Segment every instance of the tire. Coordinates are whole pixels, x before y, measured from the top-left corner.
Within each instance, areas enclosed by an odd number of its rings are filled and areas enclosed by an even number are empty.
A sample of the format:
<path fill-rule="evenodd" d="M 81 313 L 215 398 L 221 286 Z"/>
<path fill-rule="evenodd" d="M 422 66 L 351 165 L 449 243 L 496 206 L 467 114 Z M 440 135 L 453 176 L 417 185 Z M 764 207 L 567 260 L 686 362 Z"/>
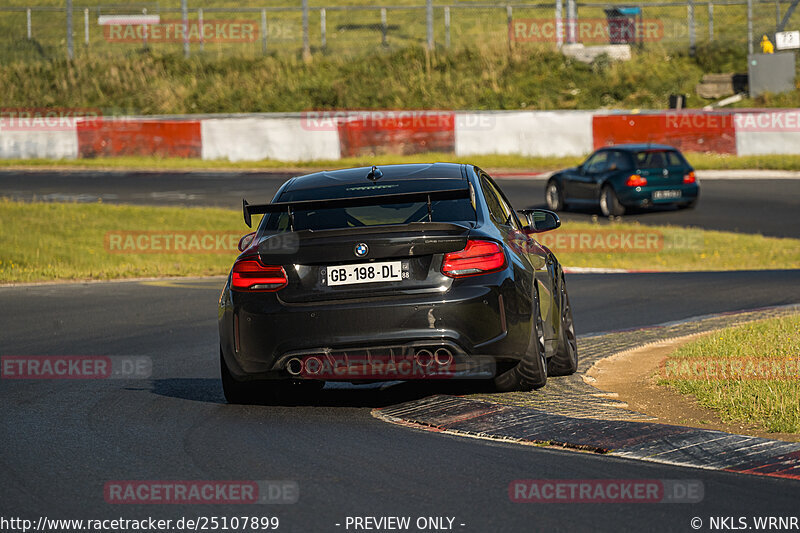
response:
<path fill-rule="evenodd" d="M 545 194 L 545 200 L 548 207 L 551 211 L 561 211 L 565 209 L 565 205 L 562 187 L 556 180 L 550 180 L 547 184 Z"/>
<path fill-rule="evenodd" d="M 325 382 L 320 380 L 290 380 L 286 379 L 274 380 L 246 381 L 237 381 L 230 372 L 225 362 L 220 348 L 220 364 L 222 387 L 225 398 L 228 403 L 247 405 L 251 404 L 274 405 L 282 405 L 309 402 L 316 399 L 316 394 L 323 389 Z"/>
<path fill-rule="evenodd" d="M 600 209 L 602 214 L 607 217 L 614 216 L 620 216 L 624 214 L 625 210 L 624 206 L 619 201 L 615 191 L 611 185 L 604 185 L 601 191 L 600 200 Z"/>
<path fill-rule="evenodd" d="M 534 302 L 534 331 L 525 355 L 515 366 L 494 379 L 495 388 L 500 392 L 523 391 L 535 390 L 545 386 L 547 378 L 547 364 L 544 343 L 543 325 L 539 306 L 538 293 L 535 293 Z"/>
<path fill-rule="evenodd" d="M 698 201 L 699 200 L 695 199 L 687 203 L 680 205 L 681 210 L 682 209 L 694 209 L 696 206 Z"/>
<path fill-rule="evenodd" d="M 257 399 L 257 389 L 254 382 L 245 382 L 237 381 L 230 372 L 222 354 L 222 350 L 220 347 L 220 368 L 222 388 L 226 401 L 231 404 L 253 404 Z"/>
<path fill-rule="evenodd" d="M 547 374 L 553 376 L 562 376 L 574 374 L 577 370 L 578 362 L 577 343 L 575 333 L 571 307 L 564 279 L 562 277 L 561 288 L 561 317 L 560 332 L 558 346 L 557 350 L 553 357 L 548 361 Z"/>

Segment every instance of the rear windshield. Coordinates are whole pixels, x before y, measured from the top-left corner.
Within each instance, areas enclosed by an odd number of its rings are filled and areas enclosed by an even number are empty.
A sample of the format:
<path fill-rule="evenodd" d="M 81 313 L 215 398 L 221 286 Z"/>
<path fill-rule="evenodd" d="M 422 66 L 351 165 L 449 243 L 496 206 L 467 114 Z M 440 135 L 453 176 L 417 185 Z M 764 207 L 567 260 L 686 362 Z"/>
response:
<path fill-rule="evenodd" d="M 636 167 L 641 169 L 654 168 L 660 168 L 676 166 L 688 166 L 679 152 L 672 150 L 644 150 L 635 154 Z"/>
<path fill-rule="evenodd" d="M 428 207 L 426 201 L 401 204 L 374 205 L 294 211 L 294 231 L 319 230 L 369 226 L 405 224 L 428 221 Z M 430 180 L 435 182 L 432 188 L 429 181 L 425 187 L 409 187 L 407 183 L 395 184 L 387 183 L 374 186 L 370 185 L 361 186 L 347 185 L 314 190 L 289 191 L 281 195 L 279 202 L 371 196 L 429 190 L 464 188 L 464 180 Z M 475 223 L 476 215 L 470 199 L 433 201 L 431 205 L 431 218 L 432 222 Z M 289 227 L 289 218 L 287 213 L 272 213 L 265 219 L 264 229 L 268 231 L 287 231 Z"/>

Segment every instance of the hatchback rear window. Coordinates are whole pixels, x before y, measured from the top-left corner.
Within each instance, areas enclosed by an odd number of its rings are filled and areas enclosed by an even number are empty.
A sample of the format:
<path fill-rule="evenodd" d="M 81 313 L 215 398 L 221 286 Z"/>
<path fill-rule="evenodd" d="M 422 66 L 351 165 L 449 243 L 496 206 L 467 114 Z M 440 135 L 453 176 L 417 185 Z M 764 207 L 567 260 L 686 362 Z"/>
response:
<path fill-rule="evenodd" d="M 638 152 L 635 156 L 637 168 L 643 169 L 646 168 L 660 168 L 676 166 L 686 166 L 685 161 L 679 152 L 672 150 L 646 150 Z"/>

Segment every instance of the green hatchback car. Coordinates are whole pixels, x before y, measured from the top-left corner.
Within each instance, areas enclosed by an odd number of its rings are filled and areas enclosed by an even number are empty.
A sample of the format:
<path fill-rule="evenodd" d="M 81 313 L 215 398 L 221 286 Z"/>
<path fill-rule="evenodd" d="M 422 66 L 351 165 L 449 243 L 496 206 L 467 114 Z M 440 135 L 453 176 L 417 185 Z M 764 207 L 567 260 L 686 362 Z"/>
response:
<path fill-rule="evenodd" d="M 696 205 L 699 195 L 699 184 L 693 168 L 677 148 L 666 145 L 644 144 L 626 144 L 600 148 L 591 154 L 582 165 L 557 172 L 549 178 L 545 192 L 545 197 L 548 208 L 554 211 L 564 210 L 571 206 L 578 207 L 598 207 L 604 216 L 619 216 L 624 214 L 627 208 L 648 208 L 656 206 L 673 205 L 682 208 L 690 208 Z"/>

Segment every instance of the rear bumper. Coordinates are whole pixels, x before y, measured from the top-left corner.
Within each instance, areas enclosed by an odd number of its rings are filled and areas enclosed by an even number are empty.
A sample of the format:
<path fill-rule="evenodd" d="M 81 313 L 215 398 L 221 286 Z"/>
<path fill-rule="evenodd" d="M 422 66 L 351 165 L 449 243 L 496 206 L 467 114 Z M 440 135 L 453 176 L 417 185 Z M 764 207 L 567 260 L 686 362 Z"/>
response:
<path fill-rule="evenodd" d="M 448 345 L 457 353 L 466 357 L 483 356 L 512 360 L 521 358 L 527 347 L 531 322 L 530 308 L 525 314 L 517 311 L 512 279 L 503 273 L 480 277 L 498 284 L 477 284 L 472 280 L 453 284 L 446 293 L 431 293 L 375 299 L 365 298 L 356 300 L 305 304 L 285 304 L 273 293 L 238 293 L 226 288 L 220 301 L 219 328 L 222 351 L 231 373 L 240 378 L 270 378 L 289 377 L 285 367 L 287 359 L 297 353 L 354 352 L 363 353 L 364 349 L 384 350 L 386 346 L 401 347 Z"/>
<path fill-rule="evenodd" d="M 623 205 L 633 207 L 645 207 L 661 205 L 686 204 L 693 202 L 699 197 L 699 186 L 696 184 L 681 184 L 665 186 L 625 187 L 622 188 L 617 194 L 619 200 Z M 673 191 L 679 190 L 682 195 L 678 198 L 673 198 L 659 199 L 653 198 L 654 191 Z"/>

